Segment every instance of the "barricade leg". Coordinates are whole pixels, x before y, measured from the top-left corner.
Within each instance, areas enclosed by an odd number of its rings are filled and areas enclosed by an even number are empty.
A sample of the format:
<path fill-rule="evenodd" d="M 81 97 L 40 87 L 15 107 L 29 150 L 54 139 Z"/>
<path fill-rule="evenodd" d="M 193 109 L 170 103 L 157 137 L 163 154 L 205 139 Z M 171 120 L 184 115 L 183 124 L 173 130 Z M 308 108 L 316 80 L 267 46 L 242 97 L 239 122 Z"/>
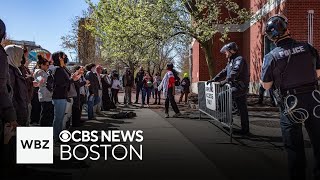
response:
<path fill-rule="evenodd" d="M 230 141 L 232 144 L 233 134 L 233 125 L 231 123 L 230 128 L 230 133 L 229 131 L 230 135 Z"/>

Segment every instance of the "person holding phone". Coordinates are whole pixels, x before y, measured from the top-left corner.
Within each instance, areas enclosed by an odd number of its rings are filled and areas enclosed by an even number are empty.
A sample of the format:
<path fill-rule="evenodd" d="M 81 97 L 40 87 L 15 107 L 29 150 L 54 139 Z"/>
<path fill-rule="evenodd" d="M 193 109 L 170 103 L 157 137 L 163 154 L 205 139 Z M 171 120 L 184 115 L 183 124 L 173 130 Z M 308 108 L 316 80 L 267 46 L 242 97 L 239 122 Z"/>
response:
<path fill-rule="evenodd" d="M 81 114 L 82 110 L 81 95 L 83 95 L 84 92 L 83 91 L 81 94 L 80 89 L 85 87 L 83 86 L 89 86 L 90 81 L 85 80 L 82 78 L 81 77 L 83 77 L 84 71 L 83 67 L 79 66 L 75 66 L 74 68 L 75 74 L 77 74 L 81 76 L 80 79 L 78 81 L 74 82 L 75 86 L 75 89 L 77 93 L 77 97 L 73 97 L 72 114 L 72 127 L 77 127 L 81 126 Z"/>
<path fill-rule="evenodd" d="M 39 88 L 38 92 L 38 99 L 40 103 L 41 107 L 40 116 L 40 120 L 39 122 L 40 126 L 45 126 L 49 127 L 52 126 L 53 120 L 53 115 L 54 107 L 52 103 L 52 92 L 51 92 L 47 89 L 46 84 L 49 75 L 47 72 L 49 68 L 49 61 L 44 58 L 40 55 L 39 54 L 37 64 L 38 68 L 35 70 L 34 75 L 34 84 L 37 84 Z"/>
<path fill-rule="evenodd" d="M 54 139 L 56 142 L 59 141 L 59 135 L 62 130 L 63 130 L 64 126 L 64 122 L 65 116 L 67 116 L 66 112 L 67 108 L 67 104 L 69 99 L 69 91 L 72 83 L 79 80 L 80 76 L 75 73 L 76 74 L 71 74 L 66 68 L 66 63 L 68 62 L 68 58 L 66 54 L 63 52 L 59 51 L 52 54 L 52 60 L 53 58 L 55 68 L 53 76 L 54 76 L 54 85 L 52 99 L 53 99 L 54 111 L 53 130 L 54 128 Z"/>

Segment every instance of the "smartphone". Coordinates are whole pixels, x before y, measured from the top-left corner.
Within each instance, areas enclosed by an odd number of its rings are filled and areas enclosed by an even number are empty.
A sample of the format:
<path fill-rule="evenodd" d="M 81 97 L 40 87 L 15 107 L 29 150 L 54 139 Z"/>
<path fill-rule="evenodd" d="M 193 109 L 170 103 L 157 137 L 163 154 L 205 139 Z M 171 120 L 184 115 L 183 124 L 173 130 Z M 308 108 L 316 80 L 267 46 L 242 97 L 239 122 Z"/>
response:
<path fill-rule="evenodd" d="M 40 81 L 44 78 L 40 76 L 38 77 L 37 78 L 37 82 L 42 82 Z"/>

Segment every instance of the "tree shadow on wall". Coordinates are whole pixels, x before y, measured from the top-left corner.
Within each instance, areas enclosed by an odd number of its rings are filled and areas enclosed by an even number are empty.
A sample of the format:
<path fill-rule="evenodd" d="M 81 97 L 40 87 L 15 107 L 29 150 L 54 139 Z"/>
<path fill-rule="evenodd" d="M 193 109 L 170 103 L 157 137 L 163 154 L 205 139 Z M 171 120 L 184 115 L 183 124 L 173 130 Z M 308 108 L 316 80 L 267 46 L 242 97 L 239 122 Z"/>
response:
<path fill-rule="evenodd" d="M 260 14 L 261 18 L 261 19 L 256 22 L 258 32 L 256 32 L 256 38 L 255 36 L 256 41 L 249 41 L 251 42 L 253 46 L 250 43 L 250 47 L 256 47 L 254 49 L 250 49 L 250 54 L 252 55 L 251 68 L 252 70 L 251 79 L 254 83 L 250 92 L 257 93 L 259 89 L 259 83 L 262 65 L 263 63 L 263 58 L 265 54 L 265 44 L 264 25 L 270 16 L 274 15 L 269 13 L 268 15 L 262 16 L 264 14 Z M 284 4 L 281 8 L 281 0 L 275 0 L 276 6 L 275 11 L 274 9 L 275 14 L 280 14 L 281 12 L 285 12 L 284 10 L 286 9 Z M 261 9 L 265 4 L 265 0 L 255 0 L 255 6 L 259 9 Z"/>

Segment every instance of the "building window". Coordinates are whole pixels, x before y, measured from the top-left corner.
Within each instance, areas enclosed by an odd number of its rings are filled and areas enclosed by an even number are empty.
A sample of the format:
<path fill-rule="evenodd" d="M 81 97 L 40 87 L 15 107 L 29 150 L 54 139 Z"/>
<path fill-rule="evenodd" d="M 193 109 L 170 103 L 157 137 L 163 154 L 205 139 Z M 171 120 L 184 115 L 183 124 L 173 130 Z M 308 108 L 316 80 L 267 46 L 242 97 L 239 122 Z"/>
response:
<path fill-rule="evenodd" d="M 269 52 L 273 50 L 276 46 L 271 40 L 269 40 L 267 36 L 264 36 L 264 55 L 268 54 Z"/>

